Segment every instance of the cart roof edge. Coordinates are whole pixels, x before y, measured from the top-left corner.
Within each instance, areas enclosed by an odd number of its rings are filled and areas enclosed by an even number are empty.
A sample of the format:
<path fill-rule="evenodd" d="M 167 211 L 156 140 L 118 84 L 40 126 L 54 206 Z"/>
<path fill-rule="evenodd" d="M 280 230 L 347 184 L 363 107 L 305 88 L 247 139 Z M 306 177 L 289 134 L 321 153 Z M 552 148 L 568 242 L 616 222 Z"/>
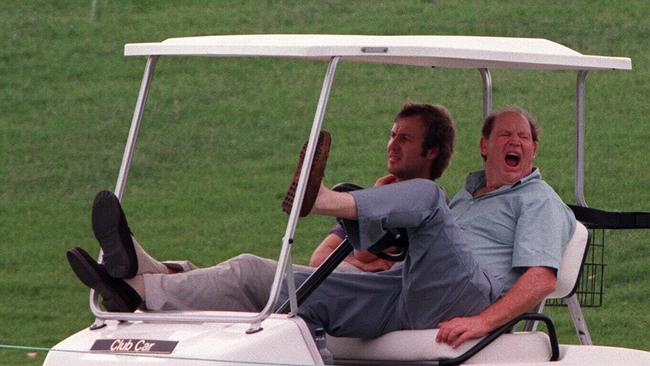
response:
<path fill-rule="evenodd" d="M 631 70 L 631 58 L 589 55 L 584 55 L 563 45 L 545 39 L 471 36 L 432 36 L 428 35 L 398 36 L 300 34 L 260 34 L 256 35 L 225 35 L 171 38 L 157 43 L 127 43 L 124 48 L 124 56 L 198 56 L 221 57 L 275 57 L 317 60 L 327 60 L 335 56 L 340 56 L 342 61 L 412 65 L 430 67 L 461 68 L 533 69 L 546 70 Z"/>

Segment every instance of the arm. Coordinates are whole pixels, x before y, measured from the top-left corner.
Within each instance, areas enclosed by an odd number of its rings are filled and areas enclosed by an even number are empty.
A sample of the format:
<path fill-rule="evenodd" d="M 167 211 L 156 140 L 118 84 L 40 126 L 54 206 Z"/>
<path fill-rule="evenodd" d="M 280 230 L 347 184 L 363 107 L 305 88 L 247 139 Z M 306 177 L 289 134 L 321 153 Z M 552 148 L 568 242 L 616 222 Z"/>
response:
<path fill-rule="evenodd" d="M 314 251 L 310 259 L 309 264 L 310 267 L 317 267 L 324 262 L 327 257 L 334 251 L 343 240 L 344 239 L 335 234 L 329 234 L 319 245 Z"/>
<path fill-rule="evenodd" d="M 378 258 L 368 252 L 360 252 L 355 250 L 355 255 L 345 259 L 345 261 L 365 272 L 376 272 L 390 269 L 394 263 L 393 262 Z M 325 260 L 338 246 L 343 240 L 342 238 L 335 234 L 329 234 L 319 245 L 312 254 L 309 264 L 312 267 L 317 267 L 322 264 Z"/>
<path fill-rule="evenodd" d="M 469 317 L 458 317 L 439 324 L 440 329 L 436 338 L 436 342 L 444 342 L 455 348 L 467 340 L 484 336 L 490 332 L 521 314 L 531 309 L 546 298 L 554 290 L 556 283 L 556 275 L 553 269 L 546 267 L 531 267 L 519 278 L 505 295 L 478 315 Z"/>

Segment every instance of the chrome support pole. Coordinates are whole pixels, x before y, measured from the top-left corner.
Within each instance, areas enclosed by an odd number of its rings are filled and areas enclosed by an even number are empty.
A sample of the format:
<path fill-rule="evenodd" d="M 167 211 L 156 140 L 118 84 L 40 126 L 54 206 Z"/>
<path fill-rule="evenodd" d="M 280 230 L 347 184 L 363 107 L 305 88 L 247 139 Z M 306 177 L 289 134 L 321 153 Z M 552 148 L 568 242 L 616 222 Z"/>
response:
<path fill-rule="evenodd" d="M 296 293 L 296 289 L 293 270 L 293 259 L 291 253 L 289 253 L 289 264 L 286 271 L 285 276 L 287 280 L 287 290 L 290 295 L 289 297 L 290 303 L 290 313 L 289 311 L 290 316 L 297 315 L 298 311 L 298 305 Z"/>
<path fill-rule="evenodd" d="M 480 68 L 479 70 L 481 74 L 483 82 L 483 119 L 487 118 L 487 116 L 491 113 L 492 109 L 492 80 L 490 71 L 486 68 Z"/>
<path fill-rule="evenodd" d="M 102 328 L 106 325 L 105 323 L 105 319 L 98 316 L 102 311 L 98 306 L 98 295 L 95 290 L 91 289 L 89 299 L 90 307 L 91 311 L 96 317 L 94 323 L 90 326 L 90 330 L 94 330 Z"/>
<path fill-rule="evenodd" d="M 565 298 L 570 315 L 574 324 L 574 327 L 581 345 L 593 345 L 593 343 L 582 311 L 580 305 L 579 301 L 575 293 L 567 298 Z"/>
<path fill-rule="evenodd" d="M 322 125 L 337 65 L 340 57 L 332 57 L 329 63 L 323 83 L 310 134 L 296 191 L 292 208 L 283 240 L 282 248 L 275 277 L 273 282 L 269 299 L 265 307 L 259 314 L 261 319 L 265 319 L 275 310 L 282 283 L 283 274 L 292 269 L 290 251 L 305 193 L 309 174 Z M 294 280 L 292 275 L 286 276 L 289 288 L 295 288 L 295 283 L 288 283 Z M 291 303 L 297 303 L 295 291 L 289 293 L 289 299 Z M 292 312 L 297 310 L 292 305 Z"/>
<path fill-rule="evenodd" d="M 159 56 L 149 56 L 146 65 L 138 96 L 126 145 L 114 193 L 121 202 L 124 191 L 134 151 L 138 133 L 140 126 L 151 83 L 156 62 Z"/>
<path fill-rule="evenodd" d="M 576 96 L 576 141 L 575 164 L 575 169 L 574 190 L 577 204 L 580 206 L 587 207 L 584 195 L 584 169 L 585 139 L 585 82 L 587 75 L 587 70 L 580 70 L 577 75 Z"/>

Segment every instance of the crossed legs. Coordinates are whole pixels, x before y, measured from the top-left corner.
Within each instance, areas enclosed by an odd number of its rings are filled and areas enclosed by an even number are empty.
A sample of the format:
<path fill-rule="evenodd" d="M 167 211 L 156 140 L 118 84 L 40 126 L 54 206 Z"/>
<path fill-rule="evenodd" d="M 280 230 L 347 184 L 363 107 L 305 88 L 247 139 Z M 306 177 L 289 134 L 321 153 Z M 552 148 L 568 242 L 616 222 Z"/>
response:
<path fill-rule="evenodd" d="M 197 269 L 192 263 L 186 261 L 170 262 L 161 262 L 149 255 L 133 236 L 124 212 L 116 196 L 107 190 L 98 193 L 93 204 L 92 215 L 93 230 L 103 253 L 103 263 L 98 263 L 81 248 L 77 247 L 69 250 L 67 256 L 72 269 L 84 284 L 98 291 L 102 297 L 105 306 L 109 311 L 130 312 L 140 307 L 149 310 L 213 310 L 260 311 L 267 302 L 277 266 L 276 261 L 259 257 L 249 254 L 244 254 L 208 268 Z M 340 194 L 323 187 L 324 190 L 335 196 Z M 303 271 L 311 271 L 308 267 L 295 266 Z"/>
<path fill-rule="evenodd" d="M 267 300 L 277 264 L 273 261 L 247 254 L 242 255 L 210 268 L 198 269 L 188 261 L 168 262 L 160 262 L 148 254 L 133 237 L 118 199 L 111 192 L 101 191 L 96 197 L 93 207 L 93 230 L 103 252 L 103 263 L 98 263 L 80 247 L 72 248 L 67 253 L 68 260 L 77 277 L 87 286 L 98 291 L 107 310 L 119 312 L 131 312 L 141 307 L 151 310 L 218 310 L 259 311 Z"/>

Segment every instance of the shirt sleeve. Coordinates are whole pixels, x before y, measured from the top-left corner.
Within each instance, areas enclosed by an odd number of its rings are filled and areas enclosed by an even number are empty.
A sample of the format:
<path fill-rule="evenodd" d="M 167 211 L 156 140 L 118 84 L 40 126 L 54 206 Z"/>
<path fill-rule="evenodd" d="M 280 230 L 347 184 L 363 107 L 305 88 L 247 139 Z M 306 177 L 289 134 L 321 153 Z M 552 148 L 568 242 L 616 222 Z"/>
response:
<path fill-rule="evenodd" d="M 564 249 L 575 229 L 575 218 L 572 212 L 560 199 L 556 194 L 550 196 L 539 196 L 521 206 L 520 214 L 516 226 L 512 265 L 513 268 L 532 267 L 542 266 L 559 269 Z"/>
<path fill-rule="evenodd" d="M 329 234 L 333 234 L 337 236 L 342 239 L 346 239 L 344 238 L 348 235 L 347 234 L 345 230 L 341 225 L 337 223 L 328 233 Z"/>

